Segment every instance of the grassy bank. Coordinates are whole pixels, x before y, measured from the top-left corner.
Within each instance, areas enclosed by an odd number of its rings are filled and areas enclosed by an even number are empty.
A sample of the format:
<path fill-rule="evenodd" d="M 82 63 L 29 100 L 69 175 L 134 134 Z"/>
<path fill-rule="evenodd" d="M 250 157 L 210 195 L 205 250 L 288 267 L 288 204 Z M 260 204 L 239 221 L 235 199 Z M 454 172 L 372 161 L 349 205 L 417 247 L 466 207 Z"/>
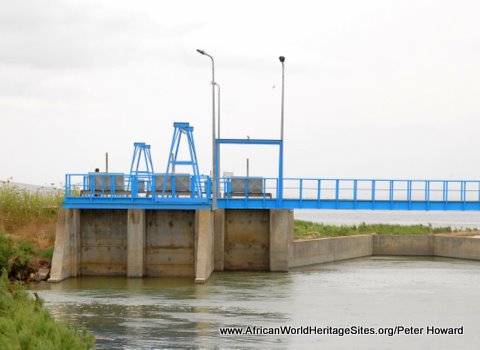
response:
<path fill-rule="evenodd" d="M 12 231 L 31 223 L 42 223 L 56 218 L 58 209 L 63 199 L 63 191 L 51 188 L 34 191 L 26 190 L 12 184 L 8 180 L 0 182 L 0 228 L 6 231 Z"/>
<path fill-rule="evenodd" d="M 398 225 L 376 224 L 367 224 L 363 223 L 359 225 L 347 226 L 337 226 L 300 220 L 294 220 L 294 233 L 295 239 L 311 239 L 329 237 L 345 236 L 374 233 L 379 234 L 406 235 L 420 235 L 440 233 L 447 233 L 452 232 L 452 227 L 439 227 L 435 228 L 431 226 L 419 225 L 412 225 L 408 226 Z"/>
<path fill-rule="evenodd" d="M 8 281 L 5 269 L 0 278 L 0 349 L 95 349 L 94 336 L 86 330 L 81 331 L 54 320 L 51 314 L 43 307 L 41 299 L 30 297 L 28 293 L 21 287 Z"/>
<path fill-rule="evenodd" d="M 51 260 L 54 245 L 56 218 L 64 195 L 60 190 L 48 189 L 41 189 L 37 191 L 30 191 L 14 185 L 8 180 L 0 182 L 0 268 L 7 268 L 11 277 L 23 279 L 28 277 L 28 265 L 40 262 L 43 266 Z M 22 276 L 16 276 L 20 270 Z"/>
<path fill-rule="evenodd" d="M 31 297 L 20 284 L 10 282 L 9 278 L 19 280 L 25 280 L 35 274 L 39 267 L 49 267 L 53 252 L 56 219 L 63 197 L 63 192 L 50 189 L 42 189 L 38 191 L 30 191 L 14 185 L 7 181 L 0 181 L 0 349 L 95 349 L 95 337 L 86 330 L 81 331 L 60 322 L 55 321 L 52 315 L 44 308 L 40 299 Z"/>

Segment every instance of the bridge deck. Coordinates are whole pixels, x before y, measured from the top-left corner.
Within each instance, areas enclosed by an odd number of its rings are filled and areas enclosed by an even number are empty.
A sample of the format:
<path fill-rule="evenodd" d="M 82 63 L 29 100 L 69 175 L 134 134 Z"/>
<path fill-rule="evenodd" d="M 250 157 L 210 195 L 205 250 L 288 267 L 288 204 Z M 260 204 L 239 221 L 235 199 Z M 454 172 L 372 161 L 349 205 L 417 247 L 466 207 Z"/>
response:
<path fill-rule="evenodd" d="M 244 209 L 330 209 L 357 210 L 449 210 L 472 211 L 480 210 L 480 180 L 400 180 L 378 179 L 333 179 L 287 178 L 280 180 L 276 178 L 219 178 L 217 204 L 219 208 Z M 206 176 L 190 181 L 192 188 L 188 189 L 181 187 L 176 190 L 176 180 L 168 181 L 168 189 L 165 181 L 158 185 L 156 176 L 140 179 L 122 174 L 105 174 L 67 174 L 64 208 L 93 208 L 118 209 L 122 208 L 153 209 L 209 209 L 212 203 L 211 179 Z"/>

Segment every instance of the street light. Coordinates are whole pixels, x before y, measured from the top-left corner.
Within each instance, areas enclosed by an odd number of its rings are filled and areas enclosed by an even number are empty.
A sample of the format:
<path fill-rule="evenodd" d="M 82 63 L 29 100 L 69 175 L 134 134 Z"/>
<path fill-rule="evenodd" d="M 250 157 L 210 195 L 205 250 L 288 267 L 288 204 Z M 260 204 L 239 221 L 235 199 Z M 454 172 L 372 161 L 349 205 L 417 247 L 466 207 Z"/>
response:
<path fill-rule="evenodd" d="M 282 65 L 282 87 L 281 106 L 281 139 L 283 142 L 284 136 L 284 66 L 285 58 L 284 56 L 280 56 L 279 59 Z"/>
<path fill-rule="evenodd" d="M 283 151 L 284 129 L 284 67 L 285 57 L 283 56 L 279 56 L 279 59 L 282 65 L 282 85 L 281 108 L 281 133 L 280 154 L 280 158 L 279 163 L 280 161 L 279 174 L 279 183 L 278 196 L 282 201 L 283 197 Z"/>
<path fill-rule="evenodd" d="M 217 207 L 217 200 L 216 167 L 216 160 L 215 153 L 216 155 L 215 148 L 216 148 L 215 141 L 215 87 L 214 62 L 214 58 L 203 50 L 197 49 L 197 52 L 210 58 L 212 63 L 212 83 L 211 81 L 212 87 L 212 210 L 215 210 Z"/>

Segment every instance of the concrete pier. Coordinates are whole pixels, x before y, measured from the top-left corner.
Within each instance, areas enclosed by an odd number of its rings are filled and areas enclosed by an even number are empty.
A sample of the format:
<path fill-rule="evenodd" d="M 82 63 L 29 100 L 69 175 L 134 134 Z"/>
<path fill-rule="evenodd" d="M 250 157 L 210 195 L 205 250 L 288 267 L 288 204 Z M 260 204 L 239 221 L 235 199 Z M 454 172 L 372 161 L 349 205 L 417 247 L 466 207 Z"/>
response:
<path fill-rule="evenodd" d="M 145 273 L 145 262 L 146 240 L 146 216 L 144 210 L 128 210 L 127 237 L 127 277 L 143 277 Z"/>
<path fill-rule="evenodd" d="M 79 275 L 80 255 L 80 209 L 61 209 L 59 213 L 57 221 L 55 247 L 52 261 L 51 278 L 48 280 L 52 282 L 57 282 L 70 277 L 75 277 Z"/>

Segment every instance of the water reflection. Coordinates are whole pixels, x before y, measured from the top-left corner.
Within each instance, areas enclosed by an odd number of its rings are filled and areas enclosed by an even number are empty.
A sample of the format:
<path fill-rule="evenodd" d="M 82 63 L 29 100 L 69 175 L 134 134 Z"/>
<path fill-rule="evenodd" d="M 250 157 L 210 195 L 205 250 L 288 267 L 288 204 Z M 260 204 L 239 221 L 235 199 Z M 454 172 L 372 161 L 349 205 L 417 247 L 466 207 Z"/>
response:
<path fill-rule="evenodd" d="M 357 348 L 467 348 L 480 340 L 480 307 L 477 302 L 480 291 L 479 262 L 431 258 L 373 257 L 295 269 L 288 273 L 235 272 L 214 274 L 206 285 L 196 285 L 189 279 L 165 279 L 86 278 L 70 279 L 57 284 L 42 285 L 40 293 L 56 317 L 85 326 L 96 334 L 98 347 L 107 349 L 134 348 L 182 348 L 186 346 L 198 348 L 243 348 L 247 347 L 266 348 L 316 348 L 320 346 L 328 349 Z M 268 335 L 220 336 L 218 328 L 226 326 L 255 326 L 259 327 L 292 326 L 343 326 L 362 325 L 370 327 L 384 327 L 399 324 L 423 327 L 428 325 L 451 326 L 463 325 L 467 331 L 462 337 L 422 336 L 351 336 L 347 337 L 310 335 L 302 336 Z"/>

